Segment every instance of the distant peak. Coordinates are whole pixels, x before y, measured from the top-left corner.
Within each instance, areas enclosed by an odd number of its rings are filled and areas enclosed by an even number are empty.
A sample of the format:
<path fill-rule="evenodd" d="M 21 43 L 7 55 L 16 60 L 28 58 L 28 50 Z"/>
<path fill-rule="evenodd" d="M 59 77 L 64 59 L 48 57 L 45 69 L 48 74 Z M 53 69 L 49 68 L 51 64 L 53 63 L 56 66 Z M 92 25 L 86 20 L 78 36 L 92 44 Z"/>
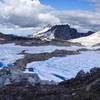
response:
<path fill-rule="evenodd" d="M 93 33 L 90 31 L 86 34 L 82 33 L 79 33 L 75 28 L 69 27 L 71 26 L 67 24 L 65 25 L 55 25 L 53 26 L 49 24 L 47 25 L 41 30 L 36 33 L 36 35 L 33 34 L 33 38 L 34 36 L 37 37 L 44 39 L 54 39 L 55 38 L 65 40 L 73 39 L 81 37 L 90 35 L 91 34 Z"/>

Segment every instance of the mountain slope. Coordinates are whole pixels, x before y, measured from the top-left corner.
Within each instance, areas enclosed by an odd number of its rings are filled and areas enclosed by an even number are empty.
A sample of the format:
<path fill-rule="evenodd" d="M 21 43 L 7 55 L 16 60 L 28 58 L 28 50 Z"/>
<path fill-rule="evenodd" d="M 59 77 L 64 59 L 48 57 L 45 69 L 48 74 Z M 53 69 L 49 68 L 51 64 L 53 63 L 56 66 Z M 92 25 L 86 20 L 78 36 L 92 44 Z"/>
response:
<path fill-rule="evenodd" d="M 100 43 L 100 31 L 98 32 L 97 32 L 93 34 L 86 37 L 82 37 L 77 39 L 73 39 L 69 41 L 71 42 L 75 42 L 74 43 L 76 42 L 81 44 L 85 46 L 93 46 L 99 43 Z"/>
<path fill-rule="evenodd" d="M 54 35 L 53 32 L 50 31 L 49 33 L 50 28 L 51 30 L 51 26 L 49 25 L 45 27 L 41 30 L 36 33 L 33 33 L 33 38 L 39 38 L 43 40 L 48 40 L 51 39 L 49 40 L 54 39 Z"/>
<path fill-rule="evenodd" d="M 94 32 L 89 31 L 88 33 L 80 33 L 74 28 L 72 28 L 68 25 L 56 25 L 54 26 L 46 27 L 41 31 L 38 32 L 34 35 L 33 33 L 33 37 L 37 38 L 37 37 L 43 40 L 50 40 L 55 38 L 60 39 L 67 40 L 81 37 L 87 36 L 92 34 Z"/>

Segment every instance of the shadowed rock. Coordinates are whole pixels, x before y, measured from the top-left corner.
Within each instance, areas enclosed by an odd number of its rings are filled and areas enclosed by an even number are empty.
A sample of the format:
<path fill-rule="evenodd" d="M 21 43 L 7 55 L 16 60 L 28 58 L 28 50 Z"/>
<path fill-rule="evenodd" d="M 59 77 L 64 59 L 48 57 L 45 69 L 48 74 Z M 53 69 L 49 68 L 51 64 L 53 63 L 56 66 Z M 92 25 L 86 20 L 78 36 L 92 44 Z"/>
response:
<path fill-rule="evenodd" d="M 99 73 L 92 73 L 91 75 L 91 72 L 85 75 L 86 74 L 82 71 L 80 71 L 76 77 L 69 80 L 64 81 L 58 84 L 53 84 L 49 85 L 47 84 L 41 85 L 43 84 L 37 84 L 33 86 L 31 83 L 23 81 L 23 80 L 19 82 L 11 84 L 12 85 L 8 85 L 0 88 L 0 100 L 100 100 L 100 73 L 99 75 L 100 71 L 100 70 L 98 71 Z M 95 72 L 95 69 L 92 69 L 92 71 L 94 70 Z M 83 75 L 81 76 L 79 78 L 79 75 Z M 31 78 L 30 81 L 32 80 Z M 99 67 L 98 69 L 100 69 Z M 84 78 L 83 76 L 84 74 Z M 78 75 L 78 79 L 77 77 Z"/>

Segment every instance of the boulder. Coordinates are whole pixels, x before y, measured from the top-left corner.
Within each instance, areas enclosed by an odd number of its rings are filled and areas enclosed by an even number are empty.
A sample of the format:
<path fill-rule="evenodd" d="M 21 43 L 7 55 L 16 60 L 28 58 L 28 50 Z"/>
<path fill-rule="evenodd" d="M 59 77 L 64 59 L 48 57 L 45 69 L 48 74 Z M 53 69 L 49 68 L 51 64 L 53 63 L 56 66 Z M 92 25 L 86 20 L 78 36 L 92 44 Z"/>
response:
<path fill-rule="evenodd" d="M 90 72 L 91 75 L 100 73 L 100 68 L 95 67 L 91 69 Z"/>
<path fill-rule="evenodd" d="M 11 83 L 10 79 L 8 78 L 4 81 L 4 85 L 3 83 L 4 87 L 6 85 L 10 85 Z"/>
<path fill-rule="evenodd" d="M 89 84 L 90 85 L 87 85 L 86 89 L 88 92 L 92 92 L 95 93 L 100 94 L 100 78 L 97 79 Z"/>
<path fill-rule="evenodd" d="M 86 77 L 86 73 L 82 70 L 78 72 L 76 76 L 76 78 L 79 78 Z"/>

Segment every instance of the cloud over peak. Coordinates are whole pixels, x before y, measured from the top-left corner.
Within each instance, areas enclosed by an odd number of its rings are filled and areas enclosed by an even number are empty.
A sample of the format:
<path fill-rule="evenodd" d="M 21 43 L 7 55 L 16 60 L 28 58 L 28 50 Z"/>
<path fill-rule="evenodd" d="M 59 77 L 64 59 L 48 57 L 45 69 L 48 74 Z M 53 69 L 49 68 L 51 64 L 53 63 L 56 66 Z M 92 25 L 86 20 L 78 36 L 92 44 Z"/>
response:
<path fill-rule="evenodd" d="M 72 9 L 74 10 L 68 10 L 60 11 L 48 5 L 40 4 L 42 3 L 38 0 L 4 0 L 0 1 L 0 27 L 3 26 L 10 27 L 14 27 L 25 28 L 34 27 L 43 26 L 49 24 L 53 25 L 58 24 L 69 24 L 74 27 L 81 31 L 86 31 L 91 30 L 96 31 L 100 29 L 100 11 L 98 9 L 100 2 L 97 0 L 86 0 L 88 1 L 95 6 L 95 10 L 94 12 L 90 10 L 86 11 L 85 9 L 84 11 L 80 9 L 78 10 Z M 74 0 L 72 1 L 75 2 Z M 81 1 L 83 0 L 79 0 Z"/>
<path fill-rule="evenodd" d="M 51 12 L 53 8 L 52 7 L 41 4 L 39 0 L 3 0 L 3 2 L 0 2 L 0 14 L 1 12 L 0 17 L 0 22 L 1 24 L 5 24 L 5 25 L 9 24 L 20 27 L 32 27 L 41 25 L 46 24 L 59 24 L 60 22 L 60 20 L 59 19 L 55 17 L 56 16 L 50 13 Z M 52 22 L 50 21 L 53 20 Z"/>

